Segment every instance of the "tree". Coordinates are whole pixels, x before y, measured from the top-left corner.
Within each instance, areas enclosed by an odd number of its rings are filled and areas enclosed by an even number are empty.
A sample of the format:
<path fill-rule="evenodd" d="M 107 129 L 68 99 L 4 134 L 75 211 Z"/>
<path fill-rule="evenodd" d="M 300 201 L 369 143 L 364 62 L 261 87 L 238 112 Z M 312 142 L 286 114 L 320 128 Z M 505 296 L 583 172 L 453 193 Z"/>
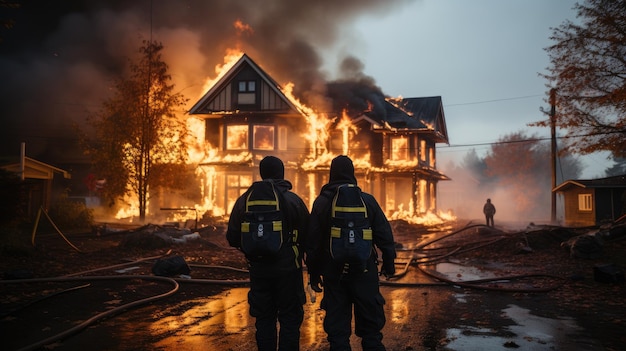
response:
<path fill-rule="evenodd" d="M 625 175 L 626 173 L 626 158 L 624 158 L 616 157 L 615 159 L 614 157 L 615 164 L 605 170 L 605 176 L 608 177 L 618 176 Z"/>
<path fill-rule="evenodd" d="M 185 142 L 186 130 L 184 121 L 177 116 L 187 100 L 180 93 L 173 93 L 174 85 L 170 83 L 171 77 L 168 73 L 168 65 L 161 59 L 162 43 L 144 41 L 140 51 L 140 58 L 138 62 L 130 62 L 129 76 L 121 79 L 116 83 L 112 97 L 105 101 L 101 110 L 91 122 L 95 133 L 95 142 L 87 142 L 87 152 L 91 157 L 97 174 L 106 179 L 106 185 L 103 190 L 103 194 L 110 204 L 129 193 L 137 196 L 140 220 L 145 220 L 149 190 L 155 190 L 160 186 L 175 184 L 175 179 L 178 175 L 169 164 L 182 164 L 185 158 L 187 147 Z M 165 168 L 171 171 L 156 171 Z M 184 171 L 182 165 L 179 170 Z"/>
<path fill-rule="evenodd" d="M 604 150 L 611 152 L 613 157 L 626 157 L 626 0 L 586 0 L 583 4 L 577 3 L 575 7 L 580 24 L 568 20 L 553 30 L 553 34 L 550 38 L 555 44 L 546 48 L 550 58 L 549 73 L 543 76 L 548 79 L 548 86 L 556 89 L 556 126 L 567 130 L 569 139 L 565 149 L 577 153 L 586 154 Z M 535 125 L 547 126 L 550 121 L 541 121 Z"/>

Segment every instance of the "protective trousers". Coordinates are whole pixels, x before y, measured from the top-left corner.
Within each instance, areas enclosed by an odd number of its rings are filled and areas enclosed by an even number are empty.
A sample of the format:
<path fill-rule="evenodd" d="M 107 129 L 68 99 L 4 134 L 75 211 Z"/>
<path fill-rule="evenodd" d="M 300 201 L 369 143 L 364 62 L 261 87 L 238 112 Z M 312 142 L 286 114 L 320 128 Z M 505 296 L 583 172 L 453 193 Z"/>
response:
<path fill-rule="evenodd" d="M 328 336 L 331 351 L 338 351 L 351 350 L 350 343 L 352 311 L 354 306 L 355 328 L 355 334 L 361 338 L 361 343 L 363 351 L 376 350 L 385 350 L 382 341 L 383 336 L 381 331 L 386 322 L 384 308 L 385 301 L 379 290 L 378 274 L 375 267 L 364 273 L 356 275 L 344 275 L 336 279 L 324 279 L 324 296 L 320 306 L 327 312 L 324 321 L 324 328 Z"/>
<path fill-rule="evenodd" d="M 302 271 L 297 269 L 292 271 L 278 274 L 274 277 L 257 277 L 251 276 L 250 289 L 248 296 L 248 300 L 250 307 L 250 315 L 256 318 L 255 322 L 257 347 L 259 351 L 276 351 L 278 346 L 278 351 L 299 350 L 300 329 L 303 319 L 304 312 L 303 307 L 305 300 Z M 280 335 L 277 335 L 277 321 L 280 325 Z"/>

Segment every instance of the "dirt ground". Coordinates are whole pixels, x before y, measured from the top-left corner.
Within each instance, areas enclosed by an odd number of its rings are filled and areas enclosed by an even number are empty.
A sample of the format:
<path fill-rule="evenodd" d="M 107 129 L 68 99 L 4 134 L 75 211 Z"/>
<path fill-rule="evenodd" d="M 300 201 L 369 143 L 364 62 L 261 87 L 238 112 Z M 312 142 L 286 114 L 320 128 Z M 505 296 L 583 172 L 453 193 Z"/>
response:
<path fill-rule="evenodd" d="M 225 225 L 216 224 L 199 229 L 199 239 L 175 242 L 155 239 L 155 233 L 168 232 L 170 237 L 179 238 L 179 230 L 150 225 L 138 228 L 100 227 L 92 233 L 65 234 L 67 241 L 55 232 L 37 234 L 34 248 L 26 250 L 4 249 L 1 254 L 0 267 L 4 279 L 0 281 L 0 328 L 3 334 L 3 349 L 10 350 L 212 350 L 254 350 L 254 322 L 247 316 L 245 260 L 239 252 L 228 247 L 224 238 Z M 573 229 L 531 225 L 521 230 L 504 227 L 491 228 L 462 221 L 430 227 L 395 220 L 392 224 L 398 245 L 397 278 L 381 282 L 388 322 L 384 332 L 387 350 L 450 350 L 457 340 L 449 331 L 463 325 L 463 335 L 486 333 L 504 338 L 497 349 L 517 348 L 531 350 L 564 348 L 557 345 L 573 345 L 582 350 L 622 350 L 626 341 L 626 283 L 598 281 L 594 267 L 612 264 L 621 269 L 626 266 L 626 237 L 623 226 Z M 502 311 L 518 305 L 543 318 L 571 318 L 579 327 L 554 346 L 533 335 L 523 337 L 538 347 L 524 347 L 521 341 L 512 339 L 511 322 Z M 318 303 L 307 302 L 301 350 L 323 350 L 328 348 L 321 325 L 324 317 Z M 155 276 L 151 270 L 156 260 L 180 255 L 191 267 L 190 277 L 176 275 L 174 279 Z M 570 238 L 597 233 L 594 238 L 602 237 L 601 245 L 581 246 L 564 245 Z M 435 265 L 445 262 L 469 268 L 444 276 Z M 481 276 L 498 278 L 479 281 L 470 278 L 470 268 Z M 220 307 L 224 312 L 218 321 L 210 319 Z M 352 345 L 359 349 L 356 337 Z"/>

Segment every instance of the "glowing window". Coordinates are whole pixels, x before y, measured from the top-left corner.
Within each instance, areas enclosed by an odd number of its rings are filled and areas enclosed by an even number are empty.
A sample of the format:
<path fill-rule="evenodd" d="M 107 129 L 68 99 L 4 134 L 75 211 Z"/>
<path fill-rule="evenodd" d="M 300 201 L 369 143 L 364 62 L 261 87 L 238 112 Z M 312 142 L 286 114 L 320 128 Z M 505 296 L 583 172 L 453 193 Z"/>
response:
<path fill-rule="evenodd" d="M 420 150 L 419 148 L 420 160 L 424 162 L 426 161 L 426 159 L 427 155 L 426 150 L 427 149 L 426 140 L 420 140 Z"/>
<path fill-rule="evenodd" d="M 592 198 L 592 194 L 579 194 L 578 197 L 578 205 L 579 211 L 592 211 L 593 207 Z"/>
<path fill-rule="evenodd" d="M 253 179 L 251 174 L 228 174 L 226 180 L 226 192 L 227 200 L 226 198 L 227 208 L 229 212 L 231 210 L 238 197 L 244 193 L 252 183 Z"/>
<path fill-rule="evenodd" d="M 255 125 L 253 128 L 253 141 L 254 149 L 259 150 L 274 150 L 274 126 L 265 126 Z"/>
<path fill-rule="evenodd" d="M 227 133 L 226 140 L 226 150 L 248 150 L 248 125 L 229 125 L 226 129 Z"/>
<path fill-rule="evenodd" d="M 283 126 L 282 126 L 278 128 L 278 149 L 281 150 L 286 150 L 287 148 L 288 143 L 287 134 L 287 127 Z"/>
<path fill-rule="evenodd" d="M 408 138 L 403 136 L 401 137 L 391 137 L 391 155 L 390 159 L 394 161 L 403 161 L 408 160 Z"/>

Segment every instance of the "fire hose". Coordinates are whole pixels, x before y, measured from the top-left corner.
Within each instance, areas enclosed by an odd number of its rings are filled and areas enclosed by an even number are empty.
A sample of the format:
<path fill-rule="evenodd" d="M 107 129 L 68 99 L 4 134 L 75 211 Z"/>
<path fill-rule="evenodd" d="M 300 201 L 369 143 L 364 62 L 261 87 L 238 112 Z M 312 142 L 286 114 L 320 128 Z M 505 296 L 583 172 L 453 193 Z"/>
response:
<path fill-rule="evenodd" d="M 98 314 L 86 320 L 75 326 L 43 340 L 34 343 L 22 348 L 17 351 L 28 351 L 35 350 L 52 343 L 66 338 L 79 332 L 91 325 L 107 317 L 113 316 L 136 307 L 164 298 L 174 295 L 179 289 L 179 282 L 191 283 L 227 285 L 239 285 L 249 283 L 249 279 L 235 280 L 203 279 L 191 279 L 144 275 L 97 276 L 81 276 L 88 273 L 118 268 L 139 263 L 147 263 L 153 260 L 170 254 L 172 250 L 168 250 L 165 254 L 133 260 L 125 263 L 107 266 L 71 274 L 59 277 L 11 280 L 0 280 L 0 284 L 21 284 L 51 282 L 62 282 L 112 280 L 129 280 L 133 279 L 148 280 L 170 283 L 174 288 L 165 293 L 152 296 L 125 304 Z M 69 288 L 43 297 L 23 305 L 9 312 L 8 315 L 42 300 L 55 296 L 89 286 L 91 284 L 86 284 L 80 286 Z M 243 272 L 247 272 L 247 270 L 233 267 L 191 264 L 191 266 L 210 268 L 228 269 Z"/>
<path fill-rule="evenodd" d="M 487 282 L 519 279 L 527 277 L 543 277 L 563 279 L 557 276 L 537 273 L 464 281 L 454 281 L 443 277 L 423 267 L 456 254 L 473 250 L 495 243 L 505 238 L 501 237 L 491 240 L 487 240 L 469 248 L 458 246 L 443 254 L 429 255 L 418 255 L 418 252 L 423 252 L 427 246 L 468 229 L 485 225 L 471 225 L 419 245 L 412 252 L 401 271 L 387 280 L 381 280 L 380 284 L 385 286 L 408 287 L 452 285 L 483 290 L 514 292 L 546 292 L 557 288 L 562 284 L 541 288 L 510 288 L 479 285 Z M 118 314 L 126 310 L 173 295 L 179 290 L 179 282 L 189 283 L 231 285 L 249 284 L 249 279 L 234 280 L 212 279 L 178 278 L 156 276 L 136 275 L 108 276 L 81 276 L 87 273 L 113 269 L 140 263 L 149 263 L 153 260 L 170 254 L 171 250 L 162 255 L 142 258 L 123 263 L 75 273 L 60 277 L 17 280 L 0 280 L 0 284 L 14 284 L 44 282 L 60 282 L 106 280 L 120 280 L 137 279 L 158 281 L 172 284 L 172 289 L 167 292 L 132 302 L 96 315 L 75 326 L 60 333 L 20 349 L 19 351 L 34 350 L 70 336 L 84 329 L 88 326 L 104 318 Z M 409 269 L 414 264 L 422 272 L 435 280 L 429 283 L 403 282 L 396 280 L 406 275 Z M 189 267 L 229 269 L 240 272 L 247 272 L 247 270 L 228 266 L 219 266 L 195 264 L 191 263 Z M 83 285 L 46 296 L 46 298 L 85 287 L 88 285 Z"/>
<path fill-rule="evenodd" d="M 424 256 L 418 257 L 418 252 L 424 250 L 424 248 L 436 242 L 457 234 L 474 227 L 486 227 L 480 224 L 465 227 L 419 245 L 417 248 L 411 249 L 412 253 L 404 265 L 403 270 L 386 280 L 381 280 L 380 285 L 395 286 L 413 287 L 439 285 L 452 285 L 482 290 L 509 292 L 520 292 L 524 293 L 535 292 L 546 292 L 554 290 L 561 286 L 566 280 L 562 277 L 548 274 L 534 273 L 498 277 L 464 281 L 457 281 L 448 279 L 425 268 L 425 265 L 431 264 L 456 254 L 466 252 L 494 244 L 506 238 L 503 236 L 490 240 L 485 240 L 474 246 L 469 248 L 465 248 L 461 245 L 454 248 L 447 253 L 435 256 Z M 541 277 L 560 280 L 558 284 L 540 288 L 510 288 L 499 286 L 486 286 L 480 284 L 496 281 L 509 281 L 522 279 L 530 277 Z M 436 281 L 437 282 L 431 283 L 400 282 L 396 280 L 406 275 L 412 265 L 416 265 L 420 271 Z"/>

